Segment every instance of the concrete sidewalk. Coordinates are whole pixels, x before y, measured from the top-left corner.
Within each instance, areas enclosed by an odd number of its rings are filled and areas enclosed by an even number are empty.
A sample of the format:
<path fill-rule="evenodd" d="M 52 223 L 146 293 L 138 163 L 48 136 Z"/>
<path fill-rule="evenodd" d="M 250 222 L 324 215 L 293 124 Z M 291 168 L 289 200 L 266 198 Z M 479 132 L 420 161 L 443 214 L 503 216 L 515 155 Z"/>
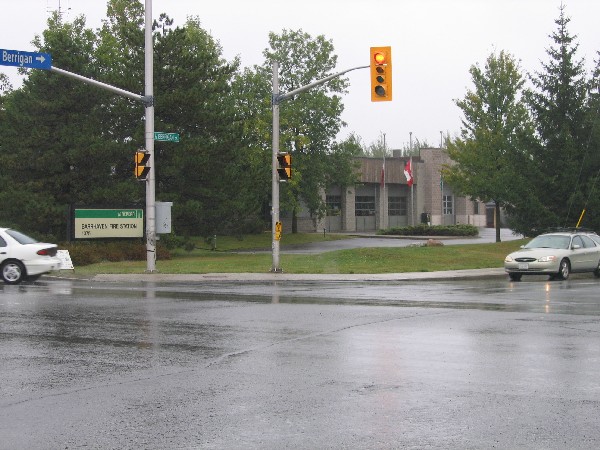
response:
<path fill-rule="evenodd" d="M 273 273 L 269 272 L 259 273 L 218 273 L 196 274 L 161 274 L 160 272 L 139 274 L 99 274 L 87 280 L 102 282 L 171 282 L 175 283 L 190 282 L 256 282 L 295 281 L 299 282 L 322 281 L 338 281 L 361 282 L 384 281 L 455 280 L 479 278 L 497 278 L 506 276 L 503 267 L 488 269 L 452 270 L 446 271 L 368 274 L 309 274 Z M 444 241 L 444 245 L 457 245 L 495 242 L 495 229 L 481 228 L 478 236 L 472 238 L 435 236 L 431 237 L 383 236 L 366 233 L 351 233 L 358 238 L 307 244 L 294 248 L 282 248 L 281 253 L 303 253 L 308 254 L 350 248 L 375 247 L 404 247 L 416 243 L 421 243 L 430 238 Z M 501 229 L 501 241 L 512 240 L 522 238 L 508 229 Z M 75 275 L 71 277 L 67 274 L 60 274 L 57 278 L 68 279 L 83 279 Z M 500 267 L 503 261 L 499 261 Z"/>
<path fill-rule="evenodd" d="M 163 274 L 159 273 L 133 274 L 99 274 L 93 277 L 90 281 L 105 282 L 175 282 L 179 283 L 184 282 L 258 282 L 293 281 L 301 282 L 312 281 L 323 281 L 334 282 L 338 281 L 361 282 L 388 281 L 455 280 L 478 278 L 497 278 L 506 276 L 503 268 L 459 270 L 447 271 L 399 273 L 371 274 L 300 274 L 274 273 L 218 273 L 196 274 Z"/>

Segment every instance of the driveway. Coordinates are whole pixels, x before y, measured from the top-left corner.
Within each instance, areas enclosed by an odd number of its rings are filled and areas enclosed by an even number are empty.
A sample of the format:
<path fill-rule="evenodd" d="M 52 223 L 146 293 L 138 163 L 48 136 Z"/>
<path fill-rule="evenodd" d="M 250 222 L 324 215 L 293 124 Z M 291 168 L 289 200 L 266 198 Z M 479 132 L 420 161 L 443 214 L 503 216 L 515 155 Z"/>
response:
<path fill-rule="evenodd" d="M 472 244 L 483 243 L 492 243 L 496 241 L 496 231 L 492 228 L 480 228 L 478 237 L 419 237 L 395 236 L 380 236 L 373 233 L 348 233 L 349 235 L 358 236 L 351 239 L 345 239 L 333 241 L 311 243 L 295 246 L 285 246 L 285 234 L 281 239 L 281 253 L 294 254 L 308 254 L 347 249 L 371 247 L 405 247 L 425 242 L 430 238 L 442 241 L 446 245 Z M 521 239 L 522 235 L 516 235 L 509 229 L 501 229 L 501 241 L 505 241 Z"/>

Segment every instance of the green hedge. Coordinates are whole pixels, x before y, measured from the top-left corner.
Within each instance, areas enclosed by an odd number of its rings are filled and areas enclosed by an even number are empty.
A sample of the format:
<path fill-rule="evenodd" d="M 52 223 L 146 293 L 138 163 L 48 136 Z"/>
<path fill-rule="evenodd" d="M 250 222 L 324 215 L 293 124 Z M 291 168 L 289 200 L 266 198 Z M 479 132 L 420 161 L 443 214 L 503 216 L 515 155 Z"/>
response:
<path fill-rule="evenodd" d="M 479 232 L 478 228 L 472 225 L 450 225 L 446 226 L 442 225 L 437 225 L 431 226 L 424 224 L 418 224 L 420 225 L 385 229 L 387 230 L 379 230 L 377 234 L 384 235 L 417 236 L 477 236 Z"/>
<path fill-rule="evenodd" d="M 95 263 L 107 261 L 113 262 L 124 261 L 141 261 L 146 260 L 146 248 L 145 243 L 128 241 L 109 241 L 99 242 L 82 241 L 69 243 L 59 245 L 59 249 L 68 250 L 72 261 L 76 265 L 82 266 Z M 160 259 L 171 259 L 171 254 L 164 246 L 159 244 L 157 247 L 157 257 Z"/>

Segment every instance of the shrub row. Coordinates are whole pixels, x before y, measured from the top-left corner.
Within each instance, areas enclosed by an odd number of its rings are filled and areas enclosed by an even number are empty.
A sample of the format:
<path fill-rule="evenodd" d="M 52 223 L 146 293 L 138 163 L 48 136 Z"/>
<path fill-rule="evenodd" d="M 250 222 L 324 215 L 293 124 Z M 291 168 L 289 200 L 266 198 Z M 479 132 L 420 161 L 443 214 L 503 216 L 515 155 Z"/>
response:
<path fill-rule="evenodd" d="M 420 224 L 415 226 L 400 227 L 383 230 L 379 230 L 377 234 L 384 235 L 418 236 L 477 236 L 479 232 L 476 226 L 463 224 L 459 225 L 435 225 L 431 226 L 424 224 Z"/>
<path fill-rule="evenodd" d="M 127 241 L 93 242 L 84 241 L 82 242 L 72 242 L 59 245 L 60 249 L 68 250 L 72 261 L 76 265 L 82 266 L 105 261 L 115 262 L 122 261 L 139 261 L 146 260 L 146 248 L 145 243 L 138 241 L 137 242 Z M 171 259 L 171 255 L 168 249 L 162 245 L 157 245 L 157 259 Z"/>

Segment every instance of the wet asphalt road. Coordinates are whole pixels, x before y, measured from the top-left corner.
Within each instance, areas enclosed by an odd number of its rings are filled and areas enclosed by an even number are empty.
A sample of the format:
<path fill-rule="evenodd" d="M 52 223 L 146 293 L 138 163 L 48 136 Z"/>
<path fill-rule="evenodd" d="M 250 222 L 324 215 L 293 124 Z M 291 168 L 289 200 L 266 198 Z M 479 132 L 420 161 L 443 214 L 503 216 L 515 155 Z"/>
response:
<path fill-rule="evenodd" d="M 599 280 L 582 275 L 564 282 L 548 282 L 536 276 L 516 284 L 501 278 L 449 282 L 437 281 L 235 283 L 231 282 L 177 283 L 107 283 L 44 279 L 32 285 L 0 286 L 0 449 L 116 448 L 299 449 L 345 448 L 597 448 L 600 444 L 600 321 Z"/>

